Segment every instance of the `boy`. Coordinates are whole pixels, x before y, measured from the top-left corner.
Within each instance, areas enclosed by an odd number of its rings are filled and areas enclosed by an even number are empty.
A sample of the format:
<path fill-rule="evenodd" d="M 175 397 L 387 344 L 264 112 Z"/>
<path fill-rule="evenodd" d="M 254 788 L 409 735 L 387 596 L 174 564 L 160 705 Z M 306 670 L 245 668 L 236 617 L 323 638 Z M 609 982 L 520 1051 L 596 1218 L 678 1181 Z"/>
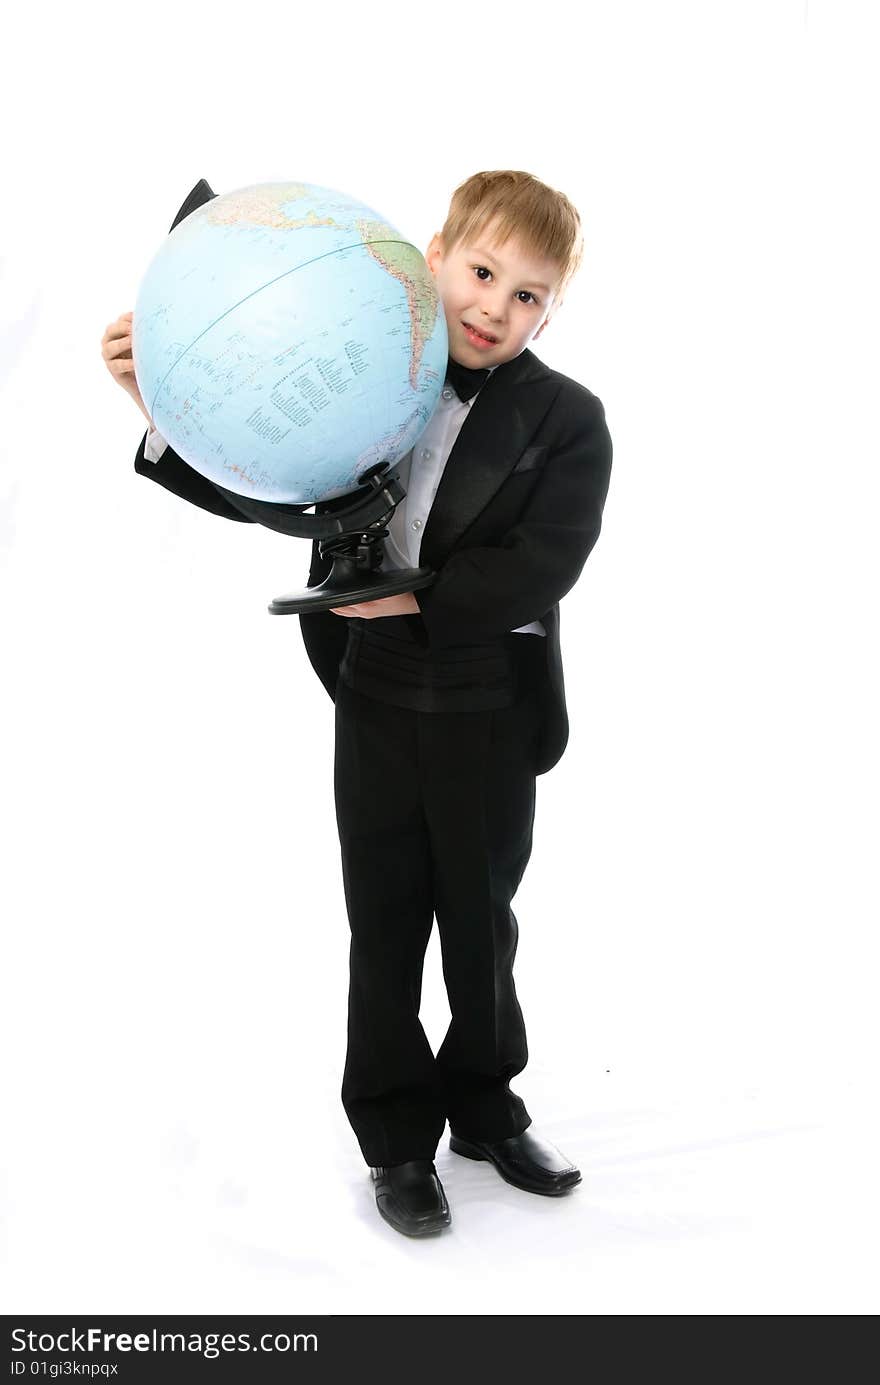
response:
<path fill-rule="evenodd" d="M 506 1181 L 527 1191 L 558 1196 L 580 1182 L 579 1170 L 532 1130 L 526 1107 L 508 1084 L 527 1064 L 526 1035 L 512 975 L 519 926 L 510 907 L 531 853 L 536 777 L 556 765 L 569 739 L 559 640 L 559 600 L 573 587 L 598 536 L 610 478 L 612 447 L 601 401 L 582 385 L 546 367 L 529 350 L 559 306 L 583 255 L 579 216 L 567 198 L 522 171 L 476 173 L 455 190 L 446 223 L 425 252 L 446 311 L 450 365 L 442 399 L 416 446 L 397 468 L 407 493 L 389 525 L 384 562 L 389 568 L 427 563 L 438 573 L 433 585 L 420 591 L 299 617 L 308 656 L 336 705 L 335 797 L 351 938 L 348 1041 L 341 1099 L 371 1173 L 378 1211 L 407 1236 L 429 1234 L 451 1225 L 449 1205 L 432 1160 L 448 1117 L 452 1151 L 492 1163 Z M 193 472 L 151 428 L 138 451 L 135 469 L 212 512 L 243 520 L 234 495 Z M 418 1019 L 423 960 L 436 913 L 452 1022 L 435 1056 Z M 131 393 L 130 322 L 123 317 L 104 334 L 107 365 Z M 322 582 L 330 567 L 313 543 L 309 586 Z M 212 195 L 204 181 L 194 189 L 177 220 Z"/>

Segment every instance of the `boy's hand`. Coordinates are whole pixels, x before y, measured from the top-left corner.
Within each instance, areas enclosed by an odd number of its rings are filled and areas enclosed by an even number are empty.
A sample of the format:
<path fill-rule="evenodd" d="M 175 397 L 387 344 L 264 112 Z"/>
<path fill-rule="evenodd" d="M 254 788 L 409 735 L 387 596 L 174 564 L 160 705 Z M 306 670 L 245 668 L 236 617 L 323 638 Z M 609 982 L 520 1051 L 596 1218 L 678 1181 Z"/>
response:
<path fill-rule="evenodd" d="M 414 592 L 408 592 L 397 595 L 337 608 L 329 608 L 333 613 L 345 616 L 356 616 L 367 619 L 390 616 L 418 613 L 420 609 Z"/>
<path fill-rule="evenodd" d="M 133 311 L 121 315 L 116 321 L 109 324 L 106 329 L 101 341 L 103 359 L 113 378 L 133 399 L 153 428 L 152 420 L 145 406 L 135 377 L 132 353 L 132 327 Z"/>

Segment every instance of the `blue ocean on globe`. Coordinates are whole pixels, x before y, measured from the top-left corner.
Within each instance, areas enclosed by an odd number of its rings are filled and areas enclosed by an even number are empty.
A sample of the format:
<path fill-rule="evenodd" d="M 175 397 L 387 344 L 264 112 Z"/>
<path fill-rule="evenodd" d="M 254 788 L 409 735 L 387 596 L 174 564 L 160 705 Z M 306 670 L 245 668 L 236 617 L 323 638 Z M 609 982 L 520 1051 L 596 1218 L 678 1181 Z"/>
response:
<path fill-rule="evenodd" d="M 264 500 L 307 505 L 354 491 L 363 472 L 380 461 L 397 462 L 412 448 L 434 412 L 445 378 L 449 339 L 442 305 L 424 255 L 376 211 L 339 191 L 316 185 L 284 182 L 252 185 L 217 196 L 185 217 L 165 239 L 140 283 L 133 315 L 132 354 L 140 393 L 158 431 L 190 466 L 232 492 Z"/>

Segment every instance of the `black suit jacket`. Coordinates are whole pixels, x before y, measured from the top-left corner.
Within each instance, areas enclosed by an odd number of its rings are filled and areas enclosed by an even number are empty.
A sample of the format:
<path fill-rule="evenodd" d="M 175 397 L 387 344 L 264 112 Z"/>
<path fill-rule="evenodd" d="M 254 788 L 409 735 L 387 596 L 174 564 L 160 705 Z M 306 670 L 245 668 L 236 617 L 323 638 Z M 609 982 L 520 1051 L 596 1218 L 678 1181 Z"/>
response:
<path fill-rule="evenodd" d="M 574 585 L 598 537 L 611 474 L 612 444 L 600 399 L 576 381 L 546 366 L 527 349 L 494 371 L 476 397 L 449 456 L 423 534 L 419 559 L 438 573 L 433 585 L 416 593 L 421 614 L 405 617 L 417 639 L 434 648 L 489 640 L 538 619 L 545 625 L 546 670 L 540 688 L 543 717 L 535 772 L 545 773 L 560 760 L 570 735 L 561 654 L 559 601 Z M 229 519 L 260 522 L 283 533 L 285 513 L 301 514 L 310 507 L 247 502 L 247 515 L 237 505 L 241 498 L 196 472 L 169 446 L 157 464 L 144 459 L 145 432 L 135 462 L 136 470 L 198 506 Z M 339 664 L 347 642 L 348 618 L 326 611 L 299 616 L 308 657 L 330 696 L 334 698 Z M 203 179 L 188 196 L 171 227 L 214 194 Z M 321 583 L 332 567 L 313 541 L 308 587 Z M 315 513 L 328 513 L 350 502 L 343 496 L 315 507 Z"/>

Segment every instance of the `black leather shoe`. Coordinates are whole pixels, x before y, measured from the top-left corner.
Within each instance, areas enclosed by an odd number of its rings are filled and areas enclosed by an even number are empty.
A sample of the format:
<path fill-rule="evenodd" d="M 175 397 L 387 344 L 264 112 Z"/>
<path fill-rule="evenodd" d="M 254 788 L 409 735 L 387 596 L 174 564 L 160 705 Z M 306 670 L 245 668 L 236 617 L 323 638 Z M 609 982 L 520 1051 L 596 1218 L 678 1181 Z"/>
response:
<path fill-rule="evenodd" d="M 581 1172 L 551 1144 L 535 1135 L 530 1128 L 520 1134 L 492 1143 L 478 1141 L 451 1134 L 450 1139 L 451 1150 L 467 1158 L 490 1161 L 507 1182 L 523 1190 L 548 1195 L 560 1195 L 581 1182 Z"/>
<path fill-rule="evenodd" d="M 448 1203 L 433 1162 L 426 1159 L 417 1159 L 393 1166 L 371 1167 L 377 1206 L 382 1217 L 397 1230 L 409 1236 L 420 1236 L 440 1231 L 451 1224 L 451 1217 Z"/>

